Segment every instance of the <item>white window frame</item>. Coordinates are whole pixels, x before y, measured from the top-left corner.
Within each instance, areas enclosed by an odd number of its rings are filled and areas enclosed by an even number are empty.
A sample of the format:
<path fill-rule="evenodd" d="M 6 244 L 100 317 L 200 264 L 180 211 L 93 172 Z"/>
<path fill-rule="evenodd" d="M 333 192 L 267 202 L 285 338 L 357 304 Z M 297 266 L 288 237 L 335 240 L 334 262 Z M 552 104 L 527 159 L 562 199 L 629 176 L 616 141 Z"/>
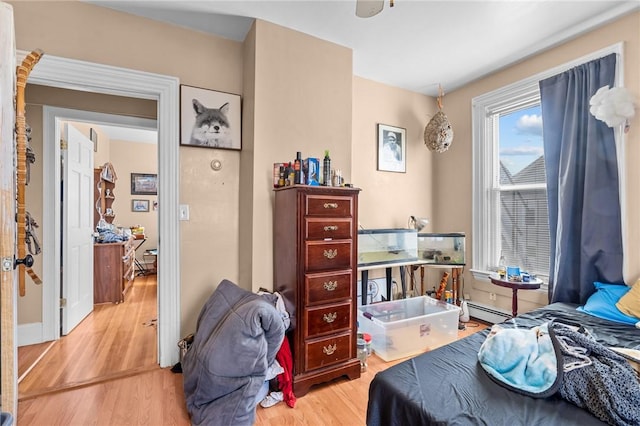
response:
<path fill-rule="evenodd" d="M 584 63 L 613 53 L 617 55 L 615 87 L 622 85 L 623 55 L 623 43 L 621 42 L 509 85 L 476 97 L 472 99 L 472 161 L 473 167 L 472 216 L 472 266 L 470 270 L 475 279 L 488 281 L 491 269 L 497 266 L 497 258 L 500 246 L 499 215 L 491 213 L 499 209 L 500 191 L 495 189 L 499 187 L 495 180 L 500 178 L 494 174 L 499 158 L 497 152 L 499 146 L 492 136 L 497 124 L 492 118 L 494 114 L 534 105 L 539 99 L 539 81 L 553 76 Z M 624 148 L 622 132 L 616 129 L 616 140 L 620 185 L 620 200 L 623 211 L 625 204 L 623 187 L 624 189 Z M 623 239 L 625 233 L 623 228 Z"/>

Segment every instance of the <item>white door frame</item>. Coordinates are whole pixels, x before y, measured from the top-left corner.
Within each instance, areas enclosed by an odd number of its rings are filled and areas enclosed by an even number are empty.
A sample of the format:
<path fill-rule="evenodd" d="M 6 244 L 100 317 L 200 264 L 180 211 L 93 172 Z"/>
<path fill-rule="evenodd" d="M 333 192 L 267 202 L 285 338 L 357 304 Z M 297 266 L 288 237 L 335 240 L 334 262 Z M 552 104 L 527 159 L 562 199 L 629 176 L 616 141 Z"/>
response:
<path fill-rule="evenodd" d="M 30 74 L 28 83 L 67 89 L 156 100 L 158 109 L 158 217 L 159 221 L 158 266 L 161 272 L 158 276 L 158 360 L 161 367 L 169 367 L 179 361 L 180 317 L 180 249 L 178 203 L 179 193 L 179 80 L 173 77 L 52 56 L 45 54 Z M 51 161 L 43 161 L 43 175 L 45 179 L 43 187 L 43 276 L 47 278 L 43 286 L 43 315 L 51 316 L 58 315 L 58 306 L 44 306 L 46 301 L 56 300 L 60 292 L 59 251 L 49 245 L 58 245 L 56 234 L 60 236 L 60 209 L 54 208 L 60 197 L 60 173 Z M 60 147 L 58 143 L 43 143 L 43 158 L 58 159 Z M 16 58 L 23 58 L 29 52 L 17 51 Z M 50 127 L 44 122 L 44 132 Z M 43 334 L 53 332 L 44 329 Z M 56 321 L 46 321 L 52 324 Z"/>
<path fill-rule="evenodd" d="M 43 146 L 43 156 L 42 163 L 47 165 L 52 175 L 43 175 L 45 182 L 53 181 L 56 176 L 60 176 L 60 149 L 54 147 L 48 141 L 55 141 L 55 135 L 61 135 L 61 121 L 70 121 L 144 129 L 157 131 L 157 120 L 133 117 L 57 107 L 45 106 L 43 108 Z M 55 284 L 53 290 L 47 286 L 43 287 L 42 320 L 41 328 L 37 341 L 30 341 L 29 344 L 60 339 L 60 323 L 61 319 L 58 313 L 57 297 L 60 293 L 60 288 L 55 289 Z M 60 258 L 56 250 L 60 250 L 59 240 L 60 234 L 52 235 L 46 228 L 44 231 L 49 238 L 43 240 L 43 263 L 46 264 Z M 45 219 L 51 214 L 56 214 L 52 211 L 56 204 L 48 204 L 45 200 L 44 204 L 43 215 Z M 45 258 L 48 254 L 54 254 L 54 259 Z M 49 221 L 45 224 L 49 227 Z M 37 337 L 33 335 L 33 340 Z"/>

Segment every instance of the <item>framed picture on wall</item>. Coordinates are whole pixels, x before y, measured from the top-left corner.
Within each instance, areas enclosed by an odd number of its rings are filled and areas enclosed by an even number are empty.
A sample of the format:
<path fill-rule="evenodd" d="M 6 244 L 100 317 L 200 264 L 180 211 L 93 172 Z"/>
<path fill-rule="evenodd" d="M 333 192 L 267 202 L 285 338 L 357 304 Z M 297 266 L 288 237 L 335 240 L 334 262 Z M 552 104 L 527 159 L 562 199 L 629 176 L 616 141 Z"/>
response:
<path fill-rule="evenodd" d="M 135 212 L 148 212 L 150 203 L 149 200 L 136 199 L 132 199 L 132 211 Z"/>
<path fill-rule="evenodd" d="M 157 195 L 157 174 L 131 173 L 131 194 L 136 195 Z"/>
<path fill-rule="evenodd" d="M 406 172 L 406 129 L 383 124 L 377 124 L 377 155 L 378 157 L 377 170 L 381 171 L 402 172 Z"/>
<path fill-rule="evenodd" d="M 237 150 L 241 150 L 241 99 L 240 95 L 184 85 L 180 85 L 180 144 L 184 146 Z"/>

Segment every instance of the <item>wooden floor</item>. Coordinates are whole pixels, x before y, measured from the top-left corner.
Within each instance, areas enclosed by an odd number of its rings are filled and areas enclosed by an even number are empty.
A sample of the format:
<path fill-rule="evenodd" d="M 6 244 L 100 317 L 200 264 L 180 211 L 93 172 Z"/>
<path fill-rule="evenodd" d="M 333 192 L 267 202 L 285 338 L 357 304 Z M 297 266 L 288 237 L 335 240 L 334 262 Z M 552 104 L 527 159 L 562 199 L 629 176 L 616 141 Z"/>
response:
<path fill-rule="evenodd" d="M 120 375 L 112 373 L 92 384 L 85 383 L 65 390 L 42 392 L 47 387 L 40 387 L 39 395 L 31 384 L 29 394 L 20 384 L 20 392 L 25 394 L 19 401 L 17 422 L 20 426 L 31 425 L 148 425 L 153 426 L 190 425 L 182 385 L 182 375 L 173 373 L 168 369 L 161 369 L 154 363 L 140 363 L 140 367 L 132 367 L 130 350 L 117 343 L 112 350 L 98 356 L 95 348 L 86 348 L 87 352 L 93 353 L 94 360 L 83 356 L 82 362 L 62 361 L 63 350 L 57 356 L 58 360 L 37 372 L 49 388 L 61 385 L 45 378 L 49 375 L 61 376 L 46 368 L 55 368 L 56 362 L 74 364 L 69 375 L 72 383 L 80 382 L 90 375 L 78 373 L 87 370 L 96 371 L 107 370 L 106 365 L 119 364 L 114 358 L 133 369 Z M 312 387 L 307 395 L 298 399 L 294 409 L 281 402 L 269 408 L 257 407 L 256 425 L 365 425 L 369 385 L 376 373 L 404 360 L 385 362 L 373 354 L 369 359 L 368 371 L 358 380 L 338 379 L 332 382 Z M 459 331 L 459 338 L 484 329 L 487 325 L 476 323 L 472 321 L 465 331 Z M 112 322 L 113 318 L 109 315 L 95 320 L 90 328 L 100 328 L 98 321 Z M 134 320 L 141 324 L 147 318 L 142 315 Z M 144 292 L 145 285 L 140 284 L 135 290 Z M 153 330 L 155 335 L 155 328 L 142 326 L 142 330 Z M 84 351 L 80 345 L 75 350 Z"/>
<path fill-rule="evenodd" d="M 298 398 L 293 409 L 282 402 L 268 408 L 257 406 L 256 425 L 284 426 L 289 425 L 365 425 L 369 385 L 377 373 L 409 358 L 405 358 L 387 362 L 378 357 L 374 353 L 368 359 L 368 368 L 359 379 L 351 381 L 343 378 L 324 384 L 312 387 L 309 393 L 302 398 Z M 484 329 L 488 325 L 472 320 L 466 330 L 458 332 L 458 339 Z"/>
<path fill-rule="evenodd" d="M 68 336 L 64 336 L 58 341 L 23 347 L 18 350 L 18 371 L 20 379 L 28 372 L 19 384 L 19 401 L 63 389 L 76 387 L 153 368 L 157 365 L 157 344 L 156 329 L 157 307 L 157 280 L 155 275 L 136 277 L 134 284 L 127 294 L 124 302 L 119 304 L 110 303 L 95 305 L 94 311 L 81 322 Z M 45 352 L 37 364 L 32 365 Z"/>

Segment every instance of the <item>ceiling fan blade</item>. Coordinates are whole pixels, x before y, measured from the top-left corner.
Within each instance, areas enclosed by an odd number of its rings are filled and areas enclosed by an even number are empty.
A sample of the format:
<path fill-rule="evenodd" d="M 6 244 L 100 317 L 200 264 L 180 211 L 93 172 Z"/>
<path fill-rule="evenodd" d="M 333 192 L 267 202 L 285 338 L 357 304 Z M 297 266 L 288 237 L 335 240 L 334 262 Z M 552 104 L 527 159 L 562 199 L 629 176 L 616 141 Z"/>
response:
<path fill-rule="evenodd" d="M 372 17 L 379 13 L 383 10 L 384 4 L 384 0 L 356 0 L 356 16 L 363 18 L 367 18 Z"/>

